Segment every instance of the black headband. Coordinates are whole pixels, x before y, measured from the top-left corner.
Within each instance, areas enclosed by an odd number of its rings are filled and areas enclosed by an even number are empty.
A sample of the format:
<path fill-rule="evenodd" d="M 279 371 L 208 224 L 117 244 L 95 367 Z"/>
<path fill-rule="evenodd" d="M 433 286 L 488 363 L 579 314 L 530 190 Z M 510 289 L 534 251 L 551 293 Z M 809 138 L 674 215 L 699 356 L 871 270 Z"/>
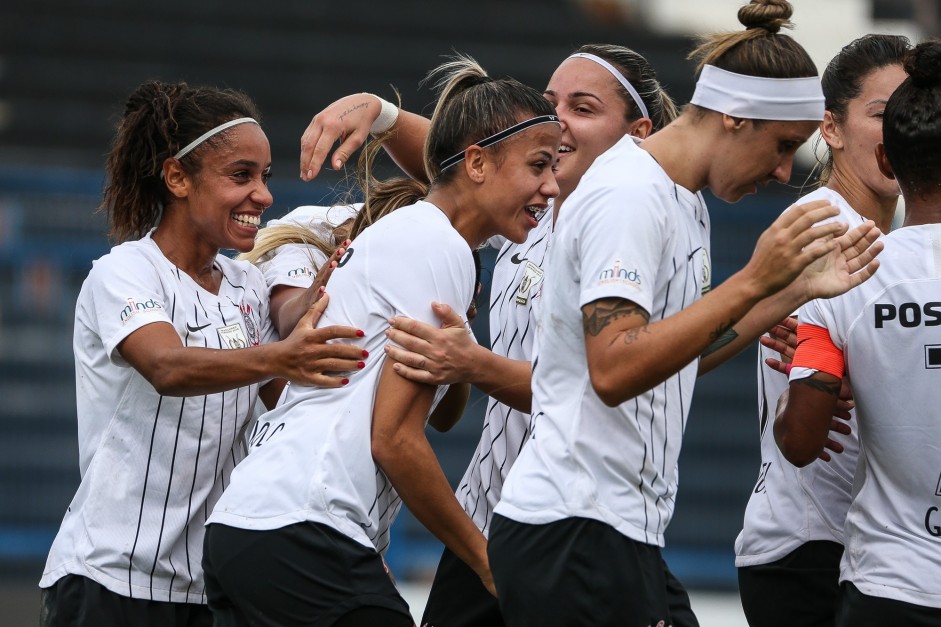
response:
<path fill-rule="evenodd" d="M 485 148 L 508 138 L 533 126 L 546 123 L 554 123 L 559 124 L 559 118 L 555 115 L 541 115 L 523 121 L 473 144 L 481 148 Z M 440 168 L 441 172 L 465 159 L 464 151 L 463 151 L 443 160 L 440 164 Z"/>

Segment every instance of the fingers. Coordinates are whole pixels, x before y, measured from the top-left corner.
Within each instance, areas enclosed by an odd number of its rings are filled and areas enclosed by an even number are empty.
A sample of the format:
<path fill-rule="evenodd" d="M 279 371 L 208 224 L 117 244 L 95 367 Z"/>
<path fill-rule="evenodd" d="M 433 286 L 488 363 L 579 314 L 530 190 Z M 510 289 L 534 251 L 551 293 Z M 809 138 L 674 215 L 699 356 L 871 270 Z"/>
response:
<path fill-rule="evenodd" d="M 408 336 L 413 336 L 428 342 L 432 340 L 438 330 L 434 327 L 425 323 L 412 319 L 404 317 L 395 317 L 389 321 L 391 329 L 386 334 L 392 340 L 412 350 L 417 350 L 405 343 L 409 341 Z"/>
<path fill-rule="evenodd" d="M 326 114 L 326 110 L 313 118 L 308 128 L 303 135 L 301 141 L 300 178 L 305 181 L 311 180 L 318 175 L 330 149 L 339 138 L 338 131 L 324 129 L 322 116 Z"/>
<path fill-rule="evenodd" d="M 789 374 L 789 370 L 788 366 L 791 365 L 777 359 L 771 358 L 767 358 L 765 361 L 766 365 L 782 374 L 787 375 Z"/>
<path fill-rule="evenodd" d="M 329 302 L 329 298 L 324 291 L 320 296 L 304 314 L 298 322 L 295 328 L 314 328 L 325 310 Z"/>
<path fill-rule="evenodd" d="M 448 305 L 441 303 L 432 303 L 432 308 L 435 313 L 442 321 L 442 328 L 451 327 L 464 327 L 464 319 Z"/>
<path fill-rule="evenodd" d="M 328 282 L 333 272 L 338 267 L 339 262 L 346 253 L 348 243 L 348 239 L 343 245 L 339 246 L 325 263 L 321 265 L 314 279 L 312 288 L 324 288 Z"/>
<path fill-rule="evenodd" d="M 301 141 L 300 174 L 302 180 L 308 181 L 317 176 L 326 160 L 331 148 L 340 141 L 340 147 L 332 154 L 330 166 L 339 170 L 354 152 L 366 141 L 372 123 L 378 115 L 380 110 L 376 97 L 369 94 L 355 94 L 337 100 L 315 116 L 303 134 Z"/>
<path fill-rule="evenodd" d="M 824 199 L 798 205 L 794 205 L 784 212 L 775 222 L 782 228 L 803 231 L 815 224 L 824 220 L 839 215 L 839 210 Z"/>
<path fill-rule="evenodd" d="M 412 368 L 400 362 L 393 363 L 393 370 L 402 377 L 415 382 L 436 385 L 441 384 L 434 375 L 424 370 Z"/>
<path fill-rule="evenodd" d="M 788 363 L 792 360 L 794 353 L 794 349 L 786 342 L 765 336 L 758 338 L 761 345 L 779 353 L 783 362 Z"/>
<path fill-rule="evenodd" d="M 322 343 L 335 339 L 352 339 L 364 337 L 364 332 L 354 327 L 339 325 L 330 325 L 315 330 L 312 335 L 315 341 Z M 348 344 L 336 343 L 338 344 L 330 344 L 331 347 L 344 347 L 351 350 L 350 356 L 357 351 L 361 353 L 363 349 L 359 347 Z M 326 293 L 310 310 L 314 310 L 321 302 L 327 298 Z"/>

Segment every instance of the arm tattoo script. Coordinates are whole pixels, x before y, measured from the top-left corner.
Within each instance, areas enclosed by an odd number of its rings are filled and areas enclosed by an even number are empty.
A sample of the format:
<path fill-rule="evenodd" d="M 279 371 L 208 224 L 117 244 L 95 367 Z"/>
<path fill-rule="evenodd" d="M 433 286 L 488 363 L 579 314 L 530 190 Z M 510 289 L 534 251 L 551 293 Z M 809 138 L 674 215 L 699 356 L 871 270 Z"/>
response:
<path fill-rule="evenodd" d="M 841 381 L 831 382 L 829 383 L 810 377 L 795 380 L 794 383 L 802 384 L 836 397 L 839 397 L 841 386 Z"/>
<path fill-rule="evenodd" d="M 343 112 L 339 117 L 340 120 L 342 120 L 349 114 L 357 110 L 361 109 L 368 108 L 369 103 L 360 103 L 362 104 L 355 105 Z"/>
<path fill-rule="evenodd" d="M 632 302 L 623 299 L 615 298 L 613 299 L 603 299 L 590 303 L 582 308 L 583 329 L 586 335 L 597 336 L 611 323 L 619 318 L 637 315 L 641 316 L 645 322 L 649 320 L 649 314 L 642 308 Z"/>

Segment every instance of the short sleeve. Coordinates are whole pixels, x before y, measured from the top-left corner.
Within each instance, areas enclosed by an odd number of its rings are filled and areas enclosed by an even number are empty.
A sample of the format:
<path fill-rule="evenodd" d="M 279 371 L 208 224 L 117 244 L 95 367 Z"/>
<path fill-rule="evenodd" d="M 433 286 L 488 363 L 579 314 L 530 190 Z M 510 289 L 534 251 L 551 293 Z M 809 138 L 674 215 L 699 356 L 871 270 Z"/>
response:
<path fill-rule="evenodd" d="M 580 285 L 579 308 L 598 299 L 613 297 L 630 300 L 647 311 L 651 311 L 654 297 L 654 281 L 666 247 L 667 227 L 665 223 L 666 208 L 654 185 L 610 185 L 595 189 L 580 198 L 581 206 L 565 208 L 577 216 L 575 223 L 578 233 L 576 244 Z"/>
<path fill-rule="evenodd" d="M 303 244 L 287 244 L 277 247 L 269 259 L 259 264 L 269 291 L 277 286 L 306 288 L 311 285 L 318 270 L 328 258 L 319 248 Z"/>
<path fill-rule="evenodd" d="M 97 330 L 110 360 L 117 365 L 127 365 L 117 351 L 117 346 L 132 333 L 146 325 L 157 322 L 172 324 L 168 311 L 173 303 L 167 302 L 168 296 L 163 288 L 156 269 L 144 254 L 132 250 L 124 251 L 115 251 L 96 261 L 86 281 L 85 289 L 89 296 L 84 305 L 90 318 L 89 323 Z"/>

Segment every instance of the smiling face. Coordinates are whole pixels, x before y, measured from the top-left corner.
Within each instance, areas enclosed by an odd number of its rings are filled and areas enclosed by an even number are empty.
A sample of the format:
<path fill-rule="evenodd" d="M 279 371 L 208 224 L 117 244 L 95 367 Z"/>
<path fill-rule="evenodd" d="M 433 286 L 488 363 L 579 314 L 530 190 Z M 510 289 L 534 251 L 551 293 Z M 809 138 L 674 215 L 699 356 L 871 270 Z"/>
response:
<path fill-rule="evenodd" d="M 736 202 L 746 195 L 756 192 L 759 184 L 764 185 L 774 180 L 785 184 L 790 178 L 795 153 L 816 129 L 819 123 L 811 121 L 758 121 L 736 118 L 724 114 L 723 121 L 725 132 L 714 148 L 715 157 L 710 165 L 706 184 L 717 197 L 727 202 Z"/>
<path fill-rule="evenodd" d="M 901 65 L 891 65 L 874 70 L 861 81 L 859 95 L 847 103 L 845 119 L 833 122 L 831 130 L 824 129 L 824 133 L 833 153 L 833 178 L 842 180 L 851 179 L 850 185 L 859 185 L 872 191 L 877 197 L 884 198 L 899 196 L 899 188 L 895 181 L 886 177 L 880 172 L 875 154 L 876 146 L 882 142 L 882 118 L 888 99 L 907 76 Z"/>
<path fill-rule="evenodd" d="M 188 195 L 189 217 L 194 235 L 201 241 L 215 249 L 231 249 L 241 252 L 252 250 L 264 209 L 273 203 L 267 184 L 270 176 L 271 158 L 269 143 L 262 129 L 257 124 L 245 123 L 226 131 L 225 141 L 215 147 L 207 146 L 200 156 L 200 169 L 192 178 L 192 184 Z"/>
<path fill-rule="evenodd" d="M 479 192 L 477 203 L 481 208 L 484 225 L 484 239 L 498 233 L 516 243 L 522 243 L 530 230 L 538 225 L 537 217 L 547 210 L 550 199 L 559 195 L 559 188 L 552 171 L 552 167 L 557 158 L 562 132 L 558 124 L 547 123 L 534 126 L 503 142 L 499 151 L 484 149 L 487 175 Z"/>
<path fill-rule="evenodd" d="M 580 58 L 565 59 L 553 74 L 544 93 L 545 97 L 554 105 L 561 122 L 563 131 L 556 176 L 562 197 L 567 197 L 575 188 L 581 178 L 596 158 L 631 131 L 634 125 L 627 121 L 627 106 L 619 91 L 621 87 L 613 76 L 605 68 L 591 60 Z"/>

